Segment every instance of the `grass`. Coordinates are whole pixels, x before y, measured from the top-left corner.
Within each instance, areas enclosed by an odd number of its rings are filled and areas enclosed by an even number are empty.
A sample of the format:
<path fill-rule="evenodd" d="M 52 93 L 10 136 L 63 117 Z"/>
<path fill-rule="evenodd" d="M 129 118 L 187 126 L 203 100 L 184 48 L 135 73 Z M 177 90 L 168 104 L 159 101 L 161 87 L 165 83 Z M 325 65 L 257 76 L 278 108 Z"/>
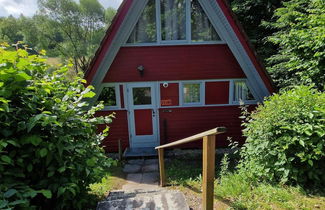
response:
<path fill-rule="evenodd" d="M 325 209 L 325 199 L 324 195 L 312 195 L 307 193 L 302 189 L 298 187 L 276 185 L 272 185 L 265 183 L 250 183 L 243 174 L 239 174 L 235 172 L 228 172 L 220 175 L 221 168 L 217 167 L 216 171 L 218 171 L 215 183 L 215 206 L 219 209 Z M 171 161 L 166 165 L 168 182 L 172 187 L 182 191 L 186 195 L 201 197 L 201 178 L 202 168 L 201 159 L 185 158 L 180 159 Z M 220 166 L 221 157 L 217 157 L 217 166 Z M 201 202 L 198 198 L 196 202 Z M 193 197 L 191 200 L 195 200 Z"/>
<path fill-rule="evenodd" d="M 120 189 L 122 185 L 126 182 L 125 179 L 125 175 L 122 170 L 122 164 L 121 162 L 117 162 L 116 164 L 109 169 L 106 175 L 102 178 L 101 182 L 95 183 L 90 185 L 90 194 L 96 195 L 98 198 L 98 200 L 102 200 L 105 196 L 106 197 L 109 192 L 109 191 L 114 190 Z"/>

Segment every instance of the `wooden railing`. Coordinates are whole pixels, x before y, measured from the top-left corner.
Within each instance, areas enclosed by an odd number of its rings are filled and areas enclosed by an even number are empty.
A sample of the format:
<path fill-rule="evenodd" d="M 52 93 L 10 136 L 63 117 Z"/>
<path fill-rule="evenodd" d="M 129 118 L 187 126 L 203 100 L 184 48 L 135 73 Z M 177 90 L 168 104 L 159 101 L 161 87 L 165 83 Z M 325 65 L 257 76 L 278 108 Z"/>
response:
<path fill-rule="evenodd" d="M 216 135 L 226 132 L 226 127 L 216 127 L 216 128 L 194 135 L 177 141 L 156 147 L 158 151 L 159 160 L 160 180 L 160 184 L 163 188 L 166 184 L 166 179 L 164 161 L 164 149 L 167 148 L 203 139 L 203 154 L 202 161 L 203 159 L 202 180 L 202 192 L 203 190 L 202 197 L 203 195 L 202 205 L 204 210 L 212 210 L 214 201 L 214 189 L 215 167 L 215 145 Z"/>

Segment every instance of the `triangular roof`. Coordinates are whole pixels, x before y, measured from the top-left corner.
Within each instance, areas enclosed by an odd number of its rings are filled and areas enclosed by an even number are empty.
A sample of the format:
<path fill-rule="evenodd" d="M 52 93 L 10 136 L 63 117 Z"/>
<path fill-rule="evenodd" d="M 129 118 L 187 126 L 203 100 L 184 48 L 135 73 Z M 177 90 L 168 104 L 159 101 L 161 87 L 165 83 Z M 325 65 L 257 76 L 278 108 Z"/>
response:
<path fill-rule="evenodd" d="M 266 96 L 270 95 L 274 90 L 270 79 L 265 69 L 260 63 L 245 34 L 236 20 L 225 0 L 198 0 L 216 30 L 226 43 L 236 58 L 246 76 L 251 87 L 257 95 L 259 100 L 261 100 Z M 101 83 L 120 48 L 127 40 L 139 18 L 148 0 L 124 0 L 117 12 L 117 13 L 106 33 L 92 61 L 88 70 L 85 75 L 86 80 L 98 90 Z"/>

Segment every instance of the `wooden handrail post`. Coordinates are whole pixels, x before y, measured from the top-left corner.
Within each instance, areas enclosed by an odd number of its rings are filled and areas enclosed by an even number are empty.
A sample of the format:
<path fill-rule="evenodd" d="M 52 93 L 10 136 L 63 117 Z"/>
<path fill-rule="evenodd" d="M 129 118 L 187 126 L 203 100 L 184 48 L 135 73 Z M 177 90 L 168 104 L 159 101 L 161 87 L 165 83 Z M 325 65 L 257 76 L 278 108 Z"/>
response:
<path fill-rule="evenodd" d="M 215 135 L 210 135 L 203 137 L 203 158 L 202 156 L 203 164 L 203 180 L 202 184 L 203 192 L 203 210 L 213 210 L 214 200 L 214 189 L 215 167 L 215 139 L 216 139 Z"/>
<path fill-rule="evenodd" d="M 164 164 L 164 150 L 163 148 L 159 148 L 158 150 L 159 162 L 160 180 L 160 186 L 163 187 L 166 185 L 165 171 Z"/>

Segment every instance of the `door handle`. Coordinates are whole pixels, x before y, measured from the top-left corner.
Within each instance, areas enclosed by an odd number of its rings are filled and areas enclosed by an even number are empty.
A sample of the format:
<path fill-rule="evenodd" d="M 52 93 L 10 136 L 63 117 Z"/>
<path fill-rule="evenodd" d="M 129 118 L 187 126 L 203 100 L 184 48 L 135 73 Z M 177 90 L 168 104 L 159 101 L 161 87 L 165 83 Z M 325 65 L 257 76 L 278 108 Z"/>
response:
<path fill-rule="evenodd" d="M 155 117 L 155 113 L 156 114 L 154 109 L 152 109 L 152 116 Z"/>

